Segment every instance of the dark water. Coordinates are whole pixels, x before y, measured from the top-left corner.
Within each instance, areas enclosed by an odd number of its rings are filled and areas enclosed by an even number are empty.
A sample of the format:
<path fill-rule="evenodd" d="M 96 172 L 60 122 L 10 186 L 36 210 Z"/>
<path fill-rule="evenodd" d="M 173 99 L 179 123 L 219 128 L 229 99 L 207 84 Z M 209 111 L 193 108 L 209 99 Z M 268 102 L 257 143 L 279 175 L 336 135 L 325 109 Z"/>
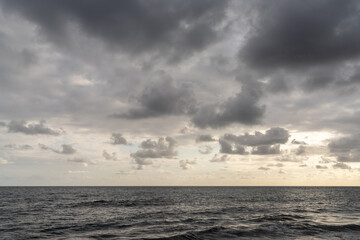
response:
<path fill-rule="evenodd" d="M 328 187 L 0 187 L 0 239 L 161 239 L 360 239 L 360 188 Z"/>

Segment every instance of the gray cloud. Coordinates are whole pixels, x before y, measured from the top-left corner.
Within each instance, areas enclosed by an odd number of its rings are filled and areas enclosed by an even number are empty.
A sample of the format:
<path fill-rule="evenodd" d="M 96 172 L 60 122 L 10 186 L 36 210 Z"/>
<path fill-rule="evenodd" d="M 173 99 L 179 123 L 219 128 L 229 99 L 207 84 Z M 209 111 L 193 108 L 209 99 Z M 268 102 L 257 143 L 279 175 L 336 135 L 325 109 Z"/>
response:
<path fill-rule="evenodd" d="M 219 140 L 220 148 L 220 153 L 233 154 L 245 155 L 250 154 L 246 151 L 245 147 L 239 144 L 232 144 L 232 143 L 227 141 L 223 139 L 221 139 Z"/>
<path fill-rule="evenodd" d="M 257 155 L 264 155 L 279 154 L 281 153 L 280 149 L 280 145 L 278 144 L 274 145 L 263 145 L 254 147 L 252 151 L 252 154 Z"/>
<path fill-rule="evenodd" d="M 254 83 L 244 83 L 242 87 L 242 91 L 235 96 L 230 98 L 222 104 L 218 105 L 205 105 L 199 108 L 199 109 L 192 118 L 194 125 L 200 128 L 208 128 L 206 127 L 217 128 L 224 127 L 234 123 L 239 123 L 249 125 L 259 124 L 264 114 L 265 110 L 265 106 L 260 106 L 258 103 L 262 95 L 262 92 L 258 85 Z"/>
<path fill-rule="evenodd" d="M 324 1 L 311 1 L 279 0 L 274 2 L 258 1 L 259 4 L 255 6 L 256 11 L 259 11 L 258 20 L 252 35 L 248 39 L 244 47 L 240 52 L 241 58 L 251 66 L 258 68 L 270 68 L 303 66 L 340 61 L 354 58 L 360 56 L 360 34 L 358 30 L 358 26 L 360 21 L 358 1 L 347 0 L 347 1 L 328 0 Z"/>
<path fill-rule="evenodd" d="M 328 169 L 328 167 L 323 165 L 316 165 L 316 169 Z"/>
<path fill-rule="evenodd" d="M 230 160 L 231 159 L 227 156 L 229 155 L 221 155 L 215 154 L 211 160 L 209 161 L 212 162 L 226 162 Z"/>
<path fill-rule="evenodd" d="M 216 141 L 216 139 L 212 136 L 209 134 L 200 134 L 202 135 L 198 135 L 196 138 L 196 142 L 209 142 Z"/>
<path fill-rule="evenodd" d="M 143 164 L 144 165 L 151 165 L 152 161 L 147 159 L 150 158 L 172 158 L 178 154 L 175 150 L 176 142 L 174 138 L 168 137 L 165 138 L 161 137 L 156 141 L 149 139 L 144 141 L 139 145 L 140 149 L 139 150 L 135 152 L 130 154 L 130 156 L 134 159 L 136 164 L 138 165 L 138 169 L 142 169 Z"/>
<path fill-rule="evenodd" d="M 271 128 L 265 132 L 265 134 L 257 131 L 253 134 L 246 133 L 242 135 L 237 136 L 233 134 L 226 134 L 219 140 L 220 146 L 220 152 L 230 154 L 241 154 L 239 155 L 249 154 L 246 150 L 244 146 L 249 146 L 253 147 L 252 154 L 259 155 L 276 154 L 280 154 L 280 145 L 278 144 L 283 144 L 287 142 L 290 135 L 289 136 L 288 130 L 281 128 Z"/>
<path fill-rule="evenodd" d="M 354 134 L 347 137 L 345 137 L 334 139 L 328 144 L 328 147 L 331 153 L 337 157 L 337 161 L 340 162 L 359 162 L 360 160 L 360 135 L 358 134 Z"/>
<path fill-rule="evenodd" d="M 225 16 L 227 1 L 206 0 L 201 2 L 196 2 L 188 0 L 153 1 L 135 0 L 116 1 L 76 0 L 57 0 L 53 1 L 39 0 L 28 1 L 24 0 L 2 0 L 5 9 L 15 11 L 38 26 L 42 35 L 52 42 L 59 46 L 71 48 L 73 43 L 71 26 L 76 26 L 89 37 L 99 39 L 111 50 L 119 50 L 134 55 L 149 53 L 165 56 L 170 61 L 176 61 L 203 49 L 218 39 L 220 33 L 219 24 Z"/>
<path fill-rule="evenodd" d="M 180 160 L 179 163 L 180 168 L 184 169 L 182 170 L 187 170 L 192 168 L 192 166 L 196 164 L 196 161 L 194 160 Z"/>
<path fill-rule="evenodd" d="M 296 151 L 296 155 L 304 155 L 306 152 L 306 148 L 305 147 L 301 145 L 301 147 L 300 145 Z"/>
<path fill-rule="evenodd" d="M 279 156 L 281 157 L 276 158 L 277 161 L 282 162 L 302 162 L 308 159 L 308 157 L 304 156 L 296 156 L 288 154 L 284 154 L 284 155 Z"/>
<path fill-rule="evenodd" d="M 223 138 L 224 140 L 235 143 L 248 146 L 268 145 L 279 144 L 283 144 L 287 142 L 290 135 L 289 134 L 288 130 L 287 130 L 283 128 L 272 128 L 268 130 L 266 130 L 265 134 L 261 133 L 262 132 L 257 131 L 252 135 L 253 134 L 246 133 L 242 135 L 237 136 L 232 134 L 225 134 Z"/>
<path fill-rule="evenodd" d="M 9 144 L 5 145 L 4 148 L 5 148 L 17 150 L 29 150 L 33 149 L 33 147 L 29 145 L 25 144 L 26 145 Z"/>
<path fill-rule="evenodd" d="M 121 133 L 112 133 L 112 135 L 110 139 L 110 144 L 117 145 L 126 145 L 128 144 L 127 140 L 123 137 Z"/>
<path fill-rule="evenodd" d="M 339 162 L 333 165 L 334 170 L 335 169 L 345 169 L 350 170 L 351 168 L 352 167 L 344 163 L 340 162 Z"/>
<path fill-rule="evenodd" d="M 5 127 L 6 125 L 6 123 L 5 122 L 1 122 L 0 120 L 0 127 Z"/>
<path fill-rule="evenodd" d="M 82 158 L 72 158 L 74 159 L 69 159 L 66 161 L 73 163 L 81 164 L 86 167 L 90 164 L 93 164 L 91 165 L 96 164 L 92 161 L 88 161 Z"/>
<path fill-rule="evenodd" d="M 116 153 L 114 152 L 111 154 L 109 153 L 105 150 L 103 150 L 102 156 L 107 160 L 117 161 L 118 160 L 117 157 Z"/>
<path fill-rule="evenodd" d="M 198 153 L 205 154 L 210 154 L 212 152 L 213 148 L 211 146 L 207 145 L 203 146 L 201 146 L 198 151 L 200 152 Z"/>
<path fill-rule="evenodd" d="M 44 150 L 49 150 L 55 153 L 61 154 L 65 154 L 68 155 L 76 153 L 76 151 L 72 146 L 71 144 L 62 144 L 61 146 L 61 150 L 58 150 L 47 146 L 43 144 L 39 144 L 39 147 Z"/>
<path fill-rule="evenodd" d="M 261 170 L 266 171 L 270 170 L 270 168 L 264 167 L 259 167 L 258 170 Z"/>
<path fill-rule="evenodd" d="M 64 132 L 63 130 L 59 130 L 51 129 L 50 127 L 46 126 L 46 121 L 44 120 L 39 121 L 39 123 L 29 123 L 25 121 L 18 121 L 12 120 L 7 124 L 8 130 L 8 132 L 15 133 L 23 133 L 29 135 L 36 135 L 40 134 L 45 135 L 53 135 L 55 136 L 59 135 Z"/>
<path fill-rule="evenodd" d="M 156 82 L 145 88 L 141 94 L 136 99 L 139 106 L 131 109 L 125 113 L 115 114 L 112 116 L 116 117 L 128 119 L 140 119 L 152 117 L 157 117 L 167 115 L 175 115 L 190 114 L 195 111 L 195 100 L 191 88 L 185 85 L 176 86 L 173 81 L 167 80 Z"/>

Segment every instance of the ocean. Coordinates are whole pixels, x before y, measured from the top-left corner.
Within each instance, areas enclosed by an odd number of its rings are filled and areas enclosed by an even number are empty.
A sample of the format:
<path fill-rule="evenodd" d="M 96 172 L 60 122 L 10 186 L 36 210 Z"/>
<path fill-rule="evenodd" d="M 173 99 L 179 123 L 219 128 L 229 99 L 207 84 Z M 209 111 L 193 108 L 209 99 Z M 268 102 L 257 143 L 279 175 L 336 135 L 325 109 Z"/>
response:
<path fill-rule="evenodd" d="M 190 239 L 198 240 L 203 239 L 360 239 L 360 188 L 354 187 L 0 187 L 0 239 L 148 239 L 171 239 L 175 240 Z"/>

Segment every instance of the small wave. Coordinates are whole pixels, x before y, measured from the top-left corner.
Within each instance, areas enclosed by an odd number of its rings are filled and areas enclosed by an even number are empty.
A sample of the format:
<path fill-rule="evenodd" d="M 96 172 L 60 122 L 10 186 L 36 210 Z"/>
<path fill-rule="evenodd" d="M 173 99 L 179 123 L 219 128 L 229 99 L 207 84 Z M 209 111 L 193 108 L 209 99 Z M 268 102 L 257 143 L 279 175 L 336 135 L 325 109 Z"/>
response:
<path fill-rule="evenodd" d="M 321 224 L 317 226 L 314 226 L 325 231 L 340 231 L 338 232 L 347 231 L 360 231 L 360 225 L 356 224 L 352 224 L 336 225 L 327 225 Z"/>
<path fill-rule="evenodd" d="M 132 207 L 153 206 L 164 206 L 173 204 L 173 203 L 167 200 L 163 199 L 156 199 L 151 201 L 145 200 L 103 200 L 87 201 L 74 204 L 70 207 L 75 207 L 73 208 L 80 207 Z"/>
<path fill-rule="evenodd" d="M 278 221 L 297 221 L 301 219 L 306 219 L 306 217 L 300 215 L 296 215 L 292 214 L 291 215 L 287 214 L 277 214 L 275 215 L 265 215 L 261 217 L 251 219 L 248 221 L 257 222 L 261 222 Z"/>
<path fill-rule="evenodd" d="M 149 239 L 156 240 L 213 240 L 234 238 L 243 237 L 249 237 L 247 238 L 266 236 L 266 237 L 273 236 L 284 236 L 284 227 L 272 226 L 262 226 L 258 228 L 252 229 L 245 227 L 242 229 L 236 229 L 226 228 L 221 226 L 217 226 L 201 231 L 193 232 L 167 237 L 142 239 L 145 240 L 151 240 Z"/>

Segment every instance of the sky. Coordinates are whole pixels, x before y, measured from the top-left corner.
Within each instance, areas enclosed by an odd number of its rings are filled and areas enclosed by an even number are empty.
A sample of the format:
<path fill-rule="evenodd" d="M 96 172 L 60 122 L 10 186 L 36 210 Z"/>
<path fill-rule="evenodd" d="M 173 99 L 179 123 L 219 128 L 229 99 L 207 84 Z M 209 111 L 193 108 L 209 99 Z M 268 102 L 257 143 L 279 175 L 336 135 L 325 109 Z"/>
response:
<path fill-rule="evenodd" d="M 164 185 L 179 186 L 198 185 L 235 186 L 331 186 L 360 184 L 360 39 L 360 2 L 355 0 L 255 0 L 251 1 L 203 0 L 106 0 L 0 0 L 0 129 L 0 186 L 83 186 L 87 185 L 132 186 Z"/>

